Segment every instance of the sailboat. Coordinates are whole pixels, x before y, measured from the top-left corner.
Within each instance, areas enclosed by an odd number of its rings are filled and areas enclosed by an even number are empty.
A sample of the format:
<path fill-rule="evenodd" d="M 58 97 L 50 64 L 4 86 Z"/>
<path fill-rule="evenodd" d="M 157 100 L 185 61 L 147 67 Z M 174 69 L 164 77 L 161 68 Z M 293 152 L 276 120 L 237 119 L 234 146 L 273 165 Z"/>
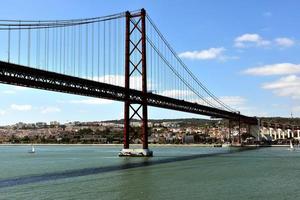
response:
<path fill-rule="evenodd" d="M 290 149 L 291 151 L 295 150 L 291 140 L 290 141 Z"/>
<path fill-rule="evenodd" d="M 31 150 L 27 153 L 35 153 L 35 149 L 32 143 L 31 146 Z"/>

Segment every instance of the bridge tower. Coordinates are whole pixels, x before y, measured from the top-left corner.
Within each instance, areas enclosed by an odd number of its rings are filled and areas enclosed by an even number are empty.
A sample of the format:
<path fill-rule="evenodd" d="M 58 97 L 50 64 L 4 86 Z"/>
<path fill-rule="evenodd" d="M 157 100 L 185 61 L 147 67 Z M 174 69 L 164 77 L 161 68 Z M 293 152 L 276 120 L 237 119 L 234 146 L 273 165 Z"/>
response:
<path fill-rule="evenodd" d="M 141 12 L 132 14 L 128 10 L 126 14 L 125 41 L 125 86 L 126 94 L 125 92 L 124 113 L 124 147 L 119 156 L 152 156 L 152 152 L 148 148 L 148 122 L 147 99 L 147 78 L 146 55 L 146 11 L 142 8 Z M 130 138 L 129 135 L 131 127 L 130 122 L 136 115 L 142 122 L 142 149 L 129 149 Z M 142 103 L 136 106 L 129 100 L 131 87 L 130 86 L 131 78 L 136 71 L 141 77 L 141 81 L 142 89 L 141 87 L 142 94 L 141 101 Z M 132 111 L 132 114 L 129 112 Z M 142 111 L 142 114 L 139 112 Z"/>

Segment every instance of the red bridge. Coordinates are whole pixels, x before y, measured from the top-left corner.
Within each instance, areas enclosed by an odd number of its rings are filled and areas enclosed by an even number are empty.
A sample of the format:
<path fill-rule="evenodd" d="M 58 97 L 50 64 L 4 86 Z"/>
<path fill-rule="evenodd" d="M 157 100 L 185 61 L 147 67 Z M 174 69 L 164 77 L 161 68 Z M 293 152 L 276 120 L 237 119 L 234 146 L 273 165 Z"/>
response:
<path fill-rule="evenodd" d="M 121 155 L 138 155 L 151 156 L 152 152 L 148 150 L 148 116 L 147 107 L 151 106 L 204 115 L 250 125 L 258 125 L 258 120 L 254 117 L 249 117 L 244 115 L 225 104 L 203 85 L 188 68 L 178 56 L 143 8 L 139 11 L 120 13 L 108 16 L 84 19 L 64 20 L 1 20 L 0 31 L 3 46 L 0 59 L 0 79 L 1 83 L 74 94 L 93 97 L 109 99 L 124 102 L 124 148 Z M 135 117 L 142 121 L 142 133 L 143 149 L 138 151 L 129 150 L 130 121 Z"/>

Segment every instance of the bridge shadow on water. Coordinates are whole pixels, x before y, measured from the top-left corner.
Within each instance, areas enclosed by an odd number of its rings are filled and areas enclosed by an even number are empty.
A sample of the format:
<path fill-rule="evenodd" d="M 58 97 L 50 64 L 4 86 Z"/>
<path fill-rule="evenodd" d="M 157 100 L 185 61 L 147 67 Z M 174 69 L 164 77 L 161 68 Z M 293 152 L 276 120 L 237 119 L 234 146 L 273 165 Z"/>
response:
<path fill-rule="evenodd" d="M 3 188 L 15 186 L 20 185 L 30 184 L 39 182 L 43 182 L 61 179 L 77 177 L 104 173 L 125 170 L 135 168 L 146 167 L 161 164 L 192 160 L 200 158 L 217 156 L 222 155 L 235 153 L 247 150 L 251 150 L 254 148 L 239 148 L 241 149 L 229 150 L 231 151 L 213 153 L 205 154 L 200 154 L 184 156 L 174 157 L 168 157 L 164 159 L 154 160 L 150 158 L 142 158 L 141 162 L 134 163 L 126 162 L 122 164 L 110 166 L 98 167 L 79 169 L 70 170 L 58 172 L 48 173 L 36 175 L 27 176 L 15 178 L 5 179 L 0 180 L 0 189 Z M 129 158 L 123 158 L 126 159 L 131 159 Z"/>

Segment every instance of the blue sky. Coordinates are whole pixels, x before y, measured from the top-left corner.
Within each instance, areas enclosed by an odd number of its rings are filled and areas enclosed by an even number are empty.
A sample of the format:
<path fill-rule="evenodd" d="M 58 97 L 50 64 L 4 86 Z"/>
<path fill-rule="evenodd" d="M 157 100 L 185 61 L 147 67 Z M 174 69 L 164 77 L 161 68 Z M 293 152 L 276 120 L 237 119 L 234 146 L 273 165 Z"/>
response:
<path fill-rule="evenodd" d="M 12 0 L 1 3 L 0 19 L 67 19 L 100 16 L 141 8 L 145 8 L 158 27 L 191 70 L 205 85 L 226 103 L 240 110 L 244 114 L 260 116 L 290 116 L 291 112 L 296 116 L 300 117 L 300 59 L 299 54 L 300 46 L 299 23 L 300 15 L 299 11 L 300 5 L 299 1 L 240 1 L 236 0 L 222 1 L 173 0 L 169 1 L 134 1 L 66 0 L 62 1 L 54 0 L 25 0 Z M 58 93 L 29 89 L 24 89 L 6 85 L 0 85 L 0 92 L 1 103 L 0 108 L 0 124 L 11 124 L 20 121 L 30 122 L 58 120 L 62 122 L 78 120 L 84 121 L 112 119 L 118 119 L 123 117 L 123 104 L 114 102 Z M 202 117 L 200 116 L 160 109 L 149 108 L 149 118 Z"/>

